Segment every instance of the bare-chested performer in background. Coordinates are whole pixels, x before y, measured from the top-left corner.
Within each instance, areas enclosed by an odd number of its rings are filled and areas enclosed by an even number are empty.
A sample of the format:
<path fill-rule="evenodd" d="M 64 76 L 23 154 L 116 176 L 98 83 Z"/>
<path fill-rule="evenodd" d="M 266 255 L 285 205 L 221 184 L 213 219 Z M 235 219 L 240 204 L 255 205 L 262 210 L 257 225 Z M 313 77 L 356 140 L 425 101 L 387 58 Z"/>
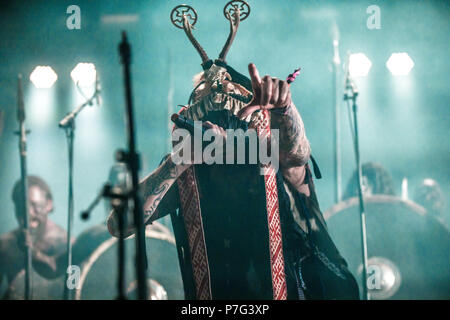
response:
<path fill-rule="evenodd" d="M 53 210 L 53 198 L 49 187 L 45 181 L 39 177 L 35 176 L 28 176 L 28 207 L 30 236 L 27 241 L 23 231 L 24 223 L 24 215 L 20 208 L 21 198 L 20 181 L 15 182 L 12 193 L 12 198 L 15 208 L 15 214 L 19 227 L 5 234 L 0 237 L 0 287 L 6 279 L 8 286 L 19 273 L 19 272 L 25 268 L 25 245 L 29 240 L 32 247 L 33 257 L 43 254 L 50 256 L 61 254 L 65 251 L 67 234 L 65 230 L 47 218 Z"/>

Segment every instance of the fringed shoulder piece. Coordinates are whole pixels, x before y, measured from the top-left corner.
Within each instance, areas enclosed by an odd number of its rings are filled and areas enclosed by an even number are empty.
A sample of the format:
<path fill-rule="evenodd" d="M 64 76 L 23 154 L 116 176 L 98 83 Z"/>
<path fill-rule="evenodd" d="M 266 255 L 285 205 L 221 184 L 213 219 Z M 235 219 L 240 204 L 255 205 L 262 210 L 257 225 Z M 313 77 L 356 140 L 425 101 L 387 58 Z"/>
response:
<path fill-rule="evenodd" d="M 198 121 L 204 118 L 210 112 L 215 111 L 228 110 L 232 115 L 237 116 L 238 112 L 248 104 L 250 99 L 246 99 L 242 96 L 235 96 L 231 93 L 212 92 L 212 93 L 205 96 L 199 100 L 182 110 L 180 114 L 186 117 L 195 121 Z M 256 117 L 258 113 L 254 113 L 243 119 L 247 122 L 253 121 L 253 117 Z"/>

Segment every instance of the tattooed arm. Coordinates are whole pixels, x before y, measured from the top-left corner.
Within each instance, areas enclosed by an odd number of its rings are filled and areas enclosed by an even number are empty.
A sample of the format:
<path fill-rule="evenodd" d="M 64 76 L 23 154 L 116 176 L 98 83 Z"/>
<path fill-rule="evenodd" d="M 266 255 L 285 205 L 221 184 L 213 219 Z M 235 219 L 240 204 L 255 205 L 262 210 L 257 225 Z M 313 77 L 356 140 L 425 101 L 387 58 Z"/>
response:
<path fill-rule="evenodd" d="M 176 189 L 173 185 L 180 175 L 194 163 L 194 155 L 195 151 L 193 142 L 189 134 L 187 138 L 183 137 L 181 141 L 175 146 L 173 152 L 165 158 L 158 168 L 141 181 L 139 185 L 141 190 L 144 201 L 143 207 L 144 213 L 144 222 L 148 224 L 157 219 L 169 213 L 178 208 L 178 201 Z M 113 210 L 107 220 L 108 229 L 112 235 L 118 237 L 119 234 L 117 213 Z M 225 135 L 225 131 L 221 128 L 207 121 L 202 124 L 206 129 L 212 129 L 218 135 Z M 191 149 L 191 158 L 187 161 L 182 160 L 180 164 L 174 164 L 175 156 L 179 158 L 187 149 Z M 133 221 L 132 217 L 129 217 L 124 236 L 128 236 L 134 233 Z M 202 161 L 208 163 L 208 158 L 203 157 Z"/>
<path fill-rule="evenodd" d="M 284 109 L 272 109 L 271 116 L 271 129 L 279 129 L 279 134 L 280 146 L 279 150 L 280 154 L 280 165 L 284 178 L 299 192 L 309 196 L 309 189 L 307 184 L 304 184 L 305 174 L 305 165 L 309 159 L 310 155 L 310 146 L 306 136 L 302 119 L 294 104 L 292 102 Z"/>
<path fill-rule="evenodd" d="M 310 153 L 310 146 L 306 136 L 302 119 L 294 104 L 291 102 L 289 106 L 287 106 L 283 112 L 279 111 L 283 109 L 272 109 L 271 116 L 271 129 L 279 129 L 280 157 L 280 163 L 285 168 L 291 168 L 305 165 L 309 159 Z"/>
<path fill-rule="evenodd" d="M 267 75 L 261 78 L 258 70 L 254 64 L 250 62 L 249 67 L 249 74 L 252 82 L 253 96 L 251 103 L 239 111 L 238 116 L 243 119 L 257 110 L 264 109 L 271 111 L 271 128 L 279 130 L 279 155 L 280 167 L 285 177 L 295 188 L 301 192 L 298 188 L 303 184 L 305 175 L 305 167 L 310 155 L 310 146 L 305 134 L 304 126 L 301 117 L 292 101 L 291 96 L 290 87 L 287 82 Z"/>
<path fill-rule="evenodd" d="M 140 184 L 142 195 L 145 200 L 143 207 L 144 213 L 144 221 L 151 222 L 167 214 L 167 212 L 162 212 L 158 209 L 160 205 L 164 205 L 163 209 L 167 209 L 169 212 L 177 208 L 178 206 L 175 190 L 172 186 L 176 180 L 190 165 L 181 164 L 180 166 L 173 163 L 171 156 L 169 155 L 157 169 L 145 178 L 143 180 Z"/>
<path fill-rule="evenodd" d="M 250 62 L 249 67 L 249 72 L 252 84 L 253 92 L 253 99 L 248 105 L 239 111 L 238 115 L 242 120 L 257 110 L 264 109 L 271 111 L 271 128 L 279 130 L 279 134 L 280 164 L 286 168 L 290 168 L 306 164 L 309 158 L 310 150 L 309 143 L 306 137 L 303 123 L 301 117 L 292 101 L 290 89 L 288 82 L 267 75 L 261 78 L 258 70 L 254 64 Z"/>
<path fill-rule="evenodd" d="M 145 224 L 149 224 L 153 221 L 166 215 L 178 208 L 178 198 L 175 181 L 190 165 L 186 164 L 176 165 L 172 162 L 171 156 L 168 156 L 159 167 L 141 181 L 139 185 L 141 190 L 144 201 L 143 207 L 144 213 L 144 220 Z M 107 222 L 109 232 L 114 236 L 119 237 L 117 213 L 113 210 L 108 217 Z M 134 227 L 132 214 L 128 216 L 128 221 L 125 232 L 126 238 L 135 232 Z"/>

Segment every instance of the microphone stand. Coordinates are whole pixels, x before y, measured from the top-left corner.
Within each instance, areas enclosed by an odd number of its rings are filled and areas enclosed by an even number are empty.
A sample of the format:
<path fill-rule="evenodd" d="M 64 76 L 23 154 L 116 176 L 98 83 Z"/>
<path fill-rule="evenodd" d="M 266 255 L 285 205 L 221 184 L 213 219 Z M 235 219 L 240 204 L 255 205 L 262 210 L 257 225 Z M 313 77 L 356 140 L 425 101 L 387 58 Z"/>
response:
<path fill-rule="evenodd" d="M 118 214 L 119 235 L 118 250 L 118 270 L 119 270 L 117 283 L 118 293 L 118 300 L 126 300 L 125 277 L 125 227 L 127 223 L 127 204 L 129 195 L 128 194 L 123 198 L 111 198 L 111 203 L 112 207 Z M 110 197 L 113 192 L 109 192 Z M 107 192 L 104 193 L 107 194 Z"/>
<path fill-rule="evenodd" d="M 362 170 L 360 158 L 359 140 L 357 116 L 357 107 L 356 100 L 359 93 L 348 72 L 347 71 L 346 84 L 346 92 L 344 95 L 344 101 L 351 101 L 352 105 L 354 132 L 354 148 L 357 170 L 357 180 L 359 204 L 360 219 L 361 237 L 362 259 L 363 264 L 362 265 L 362 300 L 370 300 L 370 296 L 368 292 L 367 283 L 368 256 L 367 251 L 367 237 L 366 230 L 365 209 L 362 188 Z"/>
<path fill-rule="evenodd" d="M 18 109 L 17 116 L 19 124 L 19 149 L 20 157 L 21 179 L 22 205 L 20 209 L 24 218 L 23 228 L 25 239 L 30 239 L 29 221 L 28 202 L 28 192 L 27 169 L 27 164 L 26 160 L 27 156 L 27 145 L 26 136 L 28 132 L 25 127 L 25 113 L 23 97 L 22 82 L 22 76 L 18 75 Z M 26 249 L 25 260 L 25 300 L 29 300 L 32 299 L 32 249 L 27 240 L 25 242 Z"/>
<path fill-rule="evenodd" d="M 122 41 L 119 46 L 119 51 L 121 58 L 121 62 L 123 65 L 123 69 L 126 103 L 126 119 L 128 138 L 128 152 L 123 154 L 122 161 L 126 163 L 131 174 L 131 196 L 133 203 L 133 214 L 136 231 L 136 267 L 138 294 L 138 299 L 143 300 L 147 300 L 147 288 L 146 275 L 147 263 L 145 237 L 145 228 L 143 216 L 143 210 L 142 203 L 139 192 L 139 182 L 138 178 L 139 164 L 139 156 L 136 151 L 135 132 L 133 110 L 131 82 L 130 66 L 131 62 L 131 50 L 126 34 L 123 30 L 122 35 Z"/>
<path fill-rule="evenodd" d="M 81 218 L 86 221 L 89 217 L 90 213 L 103 197 L 110 199 L 111 207 L 118 215 L 119 234 L 118 245 L 118 276 L 117 285 L 118 293 L 117 300 L 126 300 L 125 277 L 125 258 L 126 254 L 125 249 L 125 227 L 127 224 L 127 215 L 126 215 L 128 208 L 127 204 L 130 196 L 126 183 L 121 186 L 113 186 L 109 183 L 107 183 L 103 186 L 102 190 L 85 211 L 81 212 Z"/>
<path fill-rule="evenodd" d="M 64 292 L 64 300 L 71 300 L 71 292 L 68 287 L 67 283 L 69 275 L 68 269 L 72 264 L 72 248 L 71 237 L 73 221 L 73 169 L 75 125 L 75 120 L 78 114 L 87 106 L 92 106 L 99 93 L 97 84 L 94 94 L 88 99 L 77 107 L 71 112 L 66 115 L 59 123 L 59 127 L 64 129 L 66 134 L 68 149 L 68 216 L 67 239 L 67 265 Z"/>
<path fill-rule="evenodd" d="M 168 118 L 170 120 L 170 116 L 174 113 L 173 107 L 174 105 L 173 101 L 174 93 L 173 76 L 172 55 L 172 51 L 169 51 L 168 58 L 168 84 L 167 103 L 167 107 L 168 113 L 167 111 Z M 169 154 L 172 149 L 172 138 L 171 131 L 172 133 L 173 123 L 169 120 L 168 120 L 167 124 L 167 128 L 169 133 L 168 136 L 168 140 L 166 144 L 166 155 L 168 152 Z"/>
<path fill-rule="evenodd" d="M 334 136 L 334 142 L 333 146 L 334 156 L 334 167 L 335 199 L 335 203 L 340 203 L 342 196 L 341 183 L 342 179 L 341 168 L 341 157 L 340 134 L 340 110 L 339 97 L 340 93 L 338 91 L 340 79 L 340 69 L 339 67 L 341 63 L 339 55 L 339 44 L 338 40 L 334 40 L 333 43 L 334 55 L 332 63 L 332 73 L 333 77 L 332 81 L 333 93 L 333 110 L 334 122 L 333 126 Z"/>

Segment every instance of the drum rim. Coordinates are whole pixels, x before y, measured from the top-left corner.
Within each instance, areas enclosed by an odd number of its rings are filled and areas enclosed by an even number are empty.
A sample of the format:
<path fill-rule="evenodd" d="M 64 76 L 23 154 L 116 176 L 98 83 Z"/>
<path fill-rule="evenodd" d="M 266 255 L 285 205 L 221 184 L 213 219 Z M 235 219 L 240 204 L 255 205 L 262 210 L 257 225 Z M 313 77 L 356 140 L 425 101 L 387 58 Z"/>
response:
<path fill-rule="evenodd" d="M 83 262 L 81 270 L 80 278 L 80 282 L 75 291 L 75 300 L 81 300 L 81 292 L 88 273 L 96 260 L 107 250 L 116 243 L 119 239 L 115 237 L 111 236 L 111 238 L 105 241 L 100 245 L 90 254 L 88 259 Z M 154 239 L 166 241 L 176 246 L 175 239 L 168 228 L 157 222 L 153 222 L 152 226 L 157 230 L 153 230 L 148 227 L 145 232 L 145 236 Z M 126 238 L 126 240 L 131 239 L 135 237 L 134 234 Z"/>
<path fill-rule="evenodd" d="M 427 212 L 425 208 L 414 202 L 408 199 L 406 200 L 395 196 L 387 195 L 383 195 L 379 194 L 379 195 L 364 196 L 364 201 L 367 203 L 394 203 L 399 204 L 417 213 L 422 216 L 426 216 Z M 359 197 L 353 197 L 346 200 L 340 202 L 334 205 L 323 213 L 324 220 L 328 220 L 334 216 L 338 213 L 347 209 L 351 207 L 359 205 Z"/>

